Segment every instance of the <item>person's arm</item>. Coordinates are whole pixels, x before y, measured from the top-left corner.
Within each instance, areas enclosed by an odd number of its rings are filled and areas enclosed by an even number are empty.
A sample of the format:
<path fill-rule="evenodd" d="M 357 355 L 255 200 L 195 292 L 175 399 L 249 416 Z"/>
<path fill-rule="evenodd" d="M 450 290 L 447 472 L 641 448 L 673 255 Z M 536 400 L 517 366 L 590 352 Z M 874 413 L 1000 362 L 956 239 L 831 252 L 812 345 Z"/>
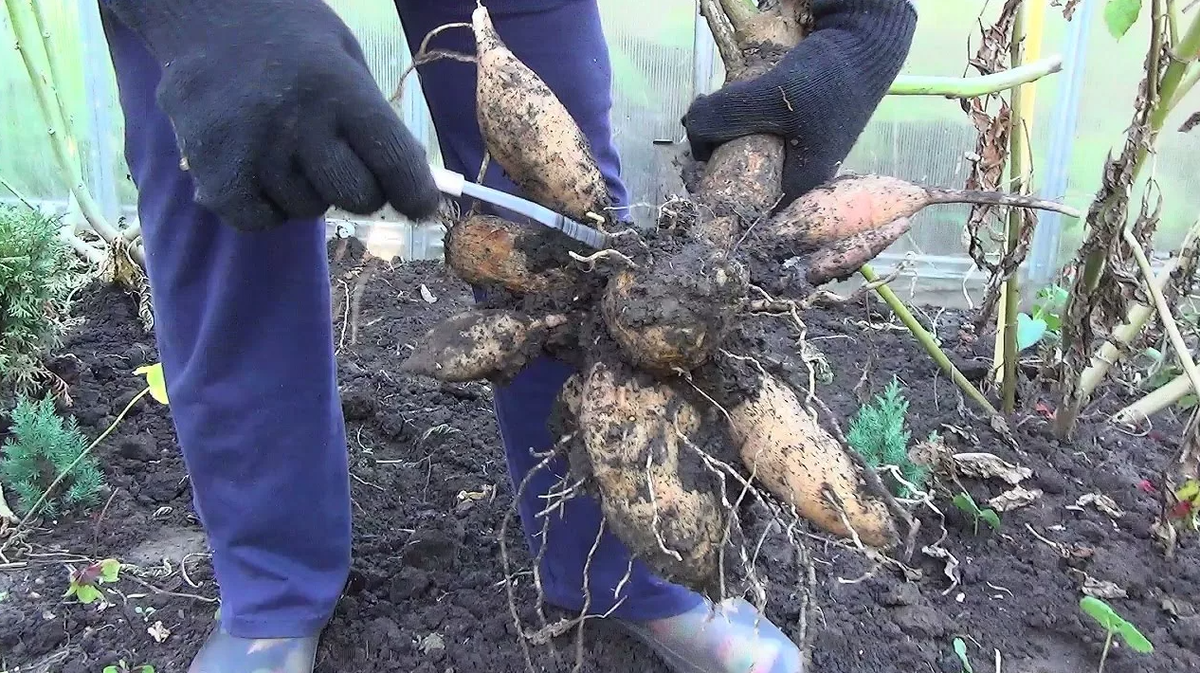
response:
<path fill-rule="evenodd" d="M 196 201 L 238 229 L 255 230 L 277 226 L 289 219 L 316 218 L 333 206 L 359 214 L 374 213 L 390 202 L 400 213 L 416 220 L 433 214 L 440 200 L 423 148 L 391 108 L 368 68 L 359 43 L 338 15 L 323 0 L 101 0 L 101 7 L 140 36 L 163 67 L 157 102 L 173 123 L 182 156 L 196 185 Z"/>
<path fill-rule="evenodd" d="M 911 0 L 813 0 L 814 29 L 772 69 L 756 79 L 728 84 L 710 95 L 697 98 L 683 120 L 695 159 L 706 161 L 717 146 L 732 139 L 756 133 L 772 133 L 788 139 L 788 150 L 784 176 L 785 203 L 834 176 L 907 59 L 917 21 L 917 11 Z"/>

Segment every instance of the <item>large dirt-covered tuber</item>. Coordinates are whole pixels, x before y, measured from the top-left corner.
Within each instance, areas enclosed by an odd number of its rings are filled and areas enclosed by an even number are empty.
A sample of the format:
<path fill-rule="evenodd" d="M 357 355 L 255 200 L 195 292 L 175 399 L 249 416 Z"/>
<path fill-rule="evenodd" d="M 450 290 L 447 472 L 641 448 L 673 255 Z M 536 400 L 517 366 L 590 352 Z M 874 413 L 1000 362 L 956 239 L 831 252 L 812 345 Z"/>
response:
<path fill-rule="evenodd" d="M 592 364 L 585 375 L 579 401 L 578 422 L 609 526 L 634 554 L 667 579 L 695 588 L 713 588 L 719 572 L 720 550 L 726 518 L 732 513 L 725 512 L 703 473 L 690 474 L 682 469 L 688 449 L 684 437 L 700 443 L 703 414 L 674 389 L 617 361 Z"/>
<path fill-rule="evenodd" d="M 607 219 L 610 199 L 606 183 L 585 136 L 564 105 L 537 74 L 514 56 L 498 35 L 486 8 L 480 4 L 472 13 L 472 23 L 477 45 L 477 119 L 489 154 L 529 199 L 581 221 L 591 212 Z"/>
<path fill-rule="evenodd" d="M 499 381 L 509 380 L 534 357 L 539 354 L 553 330 L 566 324 L 569 320 L 564 315 L 551 315 L 536 320 L 515 311 L 500 309 L 477 309 L 458 314 L 443 321 L 427 333 L 400 367 L 402 372 L 427 376 L 446 382 L 460 382 L 486 380 Z"/>
<path fill-rule="evenodd" d="M 574 285 L 580 279 L 567 252 L 585 247 L 557 231 L 534 224 L 518 224 L 494 215 L 471 214 L 451 226 L 446 234 L 444 254 L 447 264 L 459 278 L 469 283 L 482 286 L 499 285 L 520 294 L 544 293 Z"/>
<path fill-rule="evenodd" d="M 740 457 L 747 470 L 775 496 L 785 503 L 796 507 L 800 515 L 827 531 L 840 536 L 851 536 L 846 521 L 864 544 L 884 548 L 894 545 L 898 540 L 896 525 L 885 503 L 866 489 L 861 469 L 837 440 L 819 425 L 816 418 L 803 406 L 792 389 L 776 378 L 761 374 L 758 389 L 729 410 Z M 836 506 L 830 502 L 830 494 L 835 498 Z"/>

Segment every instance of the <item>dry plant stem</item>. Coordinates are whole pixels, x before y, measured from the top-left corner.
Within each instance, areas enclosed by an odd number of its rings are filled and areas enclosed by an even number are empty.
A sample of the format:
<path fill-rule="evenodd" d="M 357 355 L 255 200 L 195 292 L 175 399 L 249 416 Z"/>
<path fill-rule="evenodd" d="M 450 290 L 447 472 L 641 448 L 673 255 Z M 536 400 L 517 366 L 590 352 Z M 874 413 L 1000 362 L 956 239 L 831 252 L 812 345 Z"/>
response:
<path fill-rule="evenodd" d="M 1088 399 L 1098 386 L 1105 378 L 1112 365 L 1120 361 L 1124 354 L 1124 350 L 1138 335 L 1154 313 L 1154 308 L 1138 302 L 1130 311 L 1127 322 L 1114 331 L 1111 339 L 1105 342 L 1088 367 L 1083 373 L 1080 380 L 1080 399 Z M 1180 257 L 1188 253 L 1193 246 L 1200 246 L 1200 218 L 1197 218 L 1185 236 L 1180 248 Z M 1178 257 L 1167 264 L 1153 280 L 1152 287 L 1161 293 L 1170 281 L 1179 259 Z"/>
<path fill-rule="evenodd" d="M 1187 373 L 1181 373 L 1176 378 L 1154 390 L 1114 414 L 1111 420 L 1115 423 L 1140 423 L 1146 421 L 1151 416 L 1171 406 L 1176 403 L 1194 389 Z"/>
<path fill-rule="evenodd" d="M 1123 234 L 1145 279 L 1150 294 L 1157 308 L 1160 318 L 1186 374 L 1189 378 L 1194 389 L 1200 390 L 1200 372 L 1190 354 L 1189 348 L 1182 336 L 1172 313 L 1161 291 L 1154 287 L 1152 268 L 1143 248 L 1130 229 L 1126 229 Z"/>
<path fill-rule="evenodd" d="M 55 103 L 57 96 L 54 83 L 49 74 L 36 64 L 31 51 L 33 29 L 29 26 L 29 18 L 15 0 L 6 0 L 9 16 L 17 41 L 17 46 L 34 89 L 39 106 L 46 120 L 53 152 L 64 180 L 77 200 L 85 218 L 97 234 L 110 244 L 120 234 L 106 220 L 85 185 L 79 167 L 72 159 L 68 148 L 69 141 L 65 133 L 65 121 L 61 110 Z M 139 265 L 144 267 L 144 255 L 139 247 L 132 254 Z"/>
<path fill-rule="evenodd" d="M 996 415 L 997 411 L 987 399 L 954 365 L 937 344 L 933 336 L 923 328 L 903 302 L 891 289 L 887 284 L 877 286 L 876 291 L 906 326 L 924 349 L 964 393 L 982 407 L 991 415 Z M 869 265 L 864 265 L 858 272 L 869 282 L 873 283 L 880 278 Z"/>

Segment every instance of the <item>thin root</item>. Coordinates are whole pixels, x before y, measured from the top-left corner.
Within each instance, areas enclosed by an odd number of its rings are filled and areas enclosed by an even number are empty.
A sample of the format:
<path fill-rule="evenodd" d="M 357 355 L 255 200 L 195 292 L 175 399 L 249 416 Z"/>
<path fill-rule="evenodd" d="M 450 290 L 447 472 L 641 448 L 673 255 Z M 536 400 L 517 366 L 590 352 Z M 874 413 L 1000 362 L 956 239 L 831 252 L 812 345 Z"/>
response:
<path fill-rule="evenodd" d="M 571 258 L 585 265 L 584 271 L 588 273 L 594 272 L 597 264 L 600 260 L 616 259 L 622 264 L 635 269 L 640 268 L 632 259 L 620 252 L 612 249 L 604 249 L 586 256 L 581 255 L 573 251 L 567 251 Z"/>

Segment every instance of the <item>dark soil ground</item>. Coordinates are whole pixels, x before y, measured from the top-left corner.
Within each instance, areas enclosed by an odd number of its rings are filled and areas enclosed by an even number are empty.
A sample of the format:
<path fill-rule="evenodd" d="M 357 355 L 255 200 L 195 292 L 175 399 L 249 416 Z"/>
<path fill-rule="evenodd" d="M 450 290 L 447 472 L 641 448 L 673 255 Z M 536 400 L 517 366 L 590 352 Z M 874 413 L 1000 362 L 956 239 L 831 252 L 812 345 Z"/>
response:
<path fill-rule="evenodd" d="M 967 641 L 975 671 L 1066 673 L 1096 670 L 1105 637 L 1077 608 L 1085 581 L 1112 583 L 1128 596 L 1110 601 L 1156 645 L 1152 656 L 1117 647 L 1105 668 L 1112 673 L 1200 671 L 1200 565 L 1194 543 L 1185 543 L 1174 560 L 1165 560 L 1150 531 L 1157 505 L 1142 480 L 1154 480 L 1181 429 L 1173 418 L 1156 419 L 1155 433 L 1135 437 L 1102 422 L 1121 401 L 1102 399 L 1071 445 L 1053 440 L 1044 414 L 1014 417 L 1016 447 L 970 416 L 955 389 L 905 333 L 864 302 L 807 313 L 808 338 L 828 359 L 834 379 L 817 390 L 845 427 L 861 400 L 876 395 L 896 374 L 910 403 L 908 426 L 916 440 L 937 429 L 956 451 L 991 451 L 1034 472 L 1023 484 L 1044 491 L 1034 504 L 1004 513 L 1001 529 L 978 533 L 941 498 L 948 533 L 941 546 L 959 562 L 957 586 L 943 573 L 945 563 L 917 551 L 909 580 L 894 567 L 874 568 L 857 550 L 809 536 L 817 574 L 816 612 L 810 635 L 815 672 L 962 672 L 950 645 L 957 636 Z M 319 652 L 318 671 L 427 672 L 524 671 L 525 665 L 510 618 L 497 534 L 512 495 L 486 385 L 443 385 L 394 373 L 404 347 L 439 320 L 471 302 L 470 290 L 436 263 L 385 266 L 364 288 L 356 345 L 347 329 L 340 364 L 352 465 L 356 531 L 353 576 Z M 122 659 L 130 666 L 152 664 L 161 673 L 183 671 L 215 620 L 217 591 L 166 407 L 144 400 L 96 450 L 109 487 L 97 511 L 41 525 L 8 549 L 0 573 L 0 671 L 96 672 Z M 73 413 L 89 439 L 101 433 L 143 384 L 133 369 L 156 358 L 153 337 L 141 328 L 133 301 L 120 292 L 92 286 L 75 303 L 81 320 L 52 364 L 71 385 Z M 584 671 L 666 671 L 638 645 L 596 620 L 586 630 Z M 759 560 L 774 580 L 767 614 L 794 634 L 800 610 L 788 550 L 770 542 Z M 103 608 L 62 598 L 70 569 L 110 556 L 127 564 Z M 940 336 L 967 371 L 980 378 L 988 343 L 974 343 L 956 316 L 937 315 Z M 569 671 L 575 663 L 573 633 L 554 646 L 532 649 L 538 671 Z M 516 529 L 508 532 L 521 611 L 533 609 L 527 557 Z M 357 264 L 353 254 L 337 262 L 331 290 L 344 300 Z M 1095 492 L 1109 496 L 1124 513 L 1118 519 L 1077 500 Z M 966 482 L 981 503 L 1005 490 L 1005 483 Z M 918 550 L 939 537 L 938 517 L 925 514 Z M 438 299 L 434 304 L 422 299 L 422 284 Z M 333 316 L 341 330 L 343 305 Z"/>

